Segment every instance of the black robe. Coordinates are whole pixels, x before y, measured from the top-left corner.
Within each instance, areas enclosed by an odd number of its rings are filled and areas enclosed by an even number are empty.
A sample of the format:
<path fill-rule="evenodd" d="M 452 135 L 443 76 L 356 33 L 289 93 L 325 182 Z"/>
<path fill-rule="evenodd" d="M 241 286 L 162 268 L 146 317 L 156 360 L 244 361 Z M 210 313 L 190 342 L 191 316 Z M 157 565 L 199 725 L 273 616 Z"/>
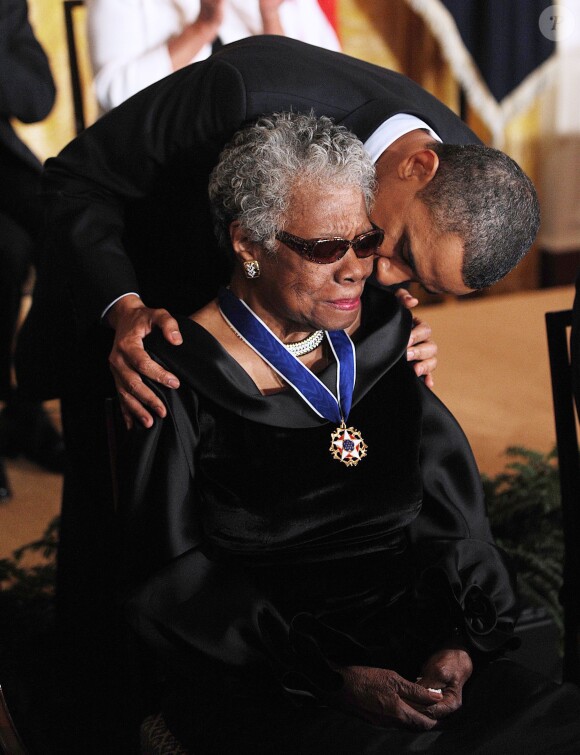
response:
<path fill-rule="evenodd" d="M 378 728 L 320 703 L 342 683 L 334 665 L 353 664 L 390 668 L 413 680 L 430 653 L 456 637 L 469 647 L 481 671 L 475 678 L 498 674 L 503 682 L 514 674 L 515 665 L 505 661 L 486 664 L 512 644 L 517 610 L 513 576 L 504 556 L 494 544 L 485 511 L 478 471 L 463 433 L 448 411 L 414 374 L 405 357 L 411 317 L 389 296 L 371 290 L 365 294 L 363 324 L 356 335 L 357 381 L 348 423 L 361 431 L 369 454 L 352 468 L 332 459 L 329 449 L 332 424 L 317 417 L 293 390 L 263 397 L 249 376 L 202 327 L 190 320 L 180 320 L 185 343 L 175 350 L 156 333 L 148 338 L 148 351 L 182 380 L 178 392 L 157 387 L 168 407 L 168 417 L 134 434 L 128 446 L 124 482 L 127 487 L 127 572 L 130 584 L 139 584 L 127 601 L 129 615 L 138 632 L 157 650 L 174 679 L 167 716 L 178 736 L 195 745 L 195 752 L 344 753 L 423 751 L 423 743 L 430 751 L 456 752 L 467 735 L 471 754 L 488 724 L 476 726 L 475 742 L 469 739 L 473 718 L 460 730 L 449 720 L 430 734 Z M 531 689 L 509 696 L 512 706 L 500 705 L 503 714 L 518 713 L 507 729 L 512 737 Z M 573 694 L 568 702 L 576 726 L 562 735 L 580 745 L 580 704 Z M 333 389 L 336 371 L 332 364 L 318 376 Z M 475 682 L 475 695 L 488 692 Z"/>

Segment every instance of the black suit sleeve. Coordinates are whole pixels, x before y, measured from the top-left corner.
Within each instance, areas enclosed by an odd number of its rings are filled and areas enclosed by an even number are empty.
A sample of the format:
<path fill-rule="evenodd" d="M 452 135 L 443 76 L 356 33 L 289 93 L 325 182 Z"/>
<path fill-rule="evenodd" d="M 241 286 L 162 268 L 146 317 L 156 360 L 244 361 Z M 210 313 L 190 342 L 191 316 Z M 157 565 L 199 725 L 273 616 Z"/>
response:
<path fill-rule="evenodd" d="M 48 248 L 53 259 L 67 277 L 81 326 L 97 321 L 103 309 L 115 298 L 129 291 L 140 291 L 133 266 L 124 249 L 125 212 L 129 204 L 143 199 L 174 172 L 186 169 L 194 173 L 207 173 L 216 162 L 220 149 L 245 120 L 245 92 L 243 82 L 235 69 L 218 61 L 210 60 L 182 70 L 141 92 L 105 116 L 76 139 L 55 158 L 47 161 L 43 182 L 48 208 Z M 163 257 L 160 249 L 159 274 L 163 275 Z"/>
<path fill-rule="evenodd" d="M 46 117 L 54 104 L 55 88 L 48 61 L 43 49 L 35 38 L 27 16 L 27 8 L 25 0 L 4 0 L 0 5 L 0 114 L 5 117 L 15 117 L 26 123 L 38 122 Z"/>
<path fill-rule="evenodd" d="M 142 292 L 150 306 L 164 306 L 184 315 L 203 305 L 217 291 L 216 279 L 202 280 L 202 272 L 218 267 L 209 218 L 206 181 L 222 147 L 240 127 L 263 114 L 290 109 L 330 116 L 365 140 L 382 121 L 395 113 L 408 112 L 424 118 L 444 140 L 467 144 L 477 139 L 453 113 L 414 83 L 400 75 L 352 58 L 285 38 L 264 36 L 248 39 L 226 46 L 210 59 L 178 71 L 132 97 L 74 140 L 58 157 L 47 162 L 43 188 L 48 198 L 51 266 L 61 268 L 63 280 L 69 281 L 81 331 L 99 318 L 106 305 L 128 291 Z M 173 295 L 187 277 L 202 293 L 201 301 Z M 185 249 L 193 247 L 197 255 L 196 265 L 184 270 Z M 168 269 L 180 272 L 175 275 L 168 286 Z M 154 265 L 154 281 L 147 280 Z"/>

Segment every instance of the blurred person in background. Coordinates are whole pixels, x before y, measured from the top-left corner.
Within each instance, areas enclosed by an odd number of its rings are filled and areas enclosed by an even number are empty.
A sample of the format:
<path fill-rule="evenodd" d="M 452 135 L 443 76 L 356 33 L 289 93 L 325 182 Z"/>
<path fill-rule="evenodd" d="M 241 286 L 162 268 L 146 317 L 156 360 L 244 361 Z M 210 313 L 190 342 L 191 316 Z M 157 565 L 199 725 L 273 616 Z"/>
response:
<path fill-rule="evenodd" d="M 13 117 L 25 123 L 42 121 L 51 111 L 55 98 L 55 86 L 47 58 L 30 25 L 26 0 L 3 0 L 0 4 L 0 162 L 2 173 L 0 185 L 0 400 L 5 403 L 0 418 L 0 500 L 9 499 L 11 492 L 1 457 L 22 455 L 53 471 L 62 471 L 64 459 L 64 444 L 51 423 L 40 402 L 26 399 L 12 383 L 12 357 L 23 288 L 33 263 L 37 263 L 38 242 L 42 225 L 42 205 L 38 194 L 41 163 L 14 131 L 11 122 Z"/>
<path fill-rule="evenodd" d="M 95 93 L 101 109 L 106 111 L 116 106 L 140 90 L 188 64 L 206 59 L 220 46 L 245 37 L 262 34 L 284 35 L 328 49 L 339 50 L 340 46 L 336 33 L 316 0 L 155 0 L 147 2 L 140 0 L 88 0 L 88 24 L 89 46 L 94 74 Z"/>

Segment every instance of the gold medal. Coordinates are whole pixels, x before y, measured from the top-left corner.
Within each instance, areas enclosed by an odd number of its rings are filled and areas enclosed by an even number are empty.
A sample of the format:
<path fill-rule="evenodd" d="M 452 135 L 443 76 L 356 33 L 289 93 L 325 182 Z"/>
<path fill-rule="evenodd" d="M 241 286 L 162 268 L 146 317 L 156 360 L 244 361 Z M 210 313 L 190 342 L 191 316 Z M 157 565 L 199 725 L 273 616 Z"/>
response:
<path fill-rule="evenodd" d="M 331 444 L 329 449 L 333 458 L 343 463 L 347 466 L 356 466 L 360 460 L 367 455 L 367 446 L 363 440 L 360 432 L 351 426 L 347 428 L 344 421 L 340 425 L 331 435 Z"/>

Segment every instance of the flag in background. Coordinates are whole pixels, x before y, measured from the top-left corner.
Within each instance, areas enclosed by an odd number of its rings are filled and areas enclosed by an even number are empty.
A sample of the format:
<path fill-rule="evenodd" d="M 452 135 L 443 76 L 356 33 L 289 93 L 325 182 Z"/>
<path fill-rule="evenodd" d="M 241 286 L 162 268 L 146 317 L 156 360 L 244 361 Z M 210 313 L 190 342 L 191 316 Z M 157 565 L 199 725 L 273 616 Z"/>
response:
<path fill-rule="evenodd" d="M 542 34 L 539 24 L 540 15 L 554 0 L 488 0 L 440 0 L 453 17 L 463 41 L 495 99 L 500 102 L 555 51 L 555 43 Z"/>
<path fill-rule="evenodd" d="M 555 0 L 407 0 L 408 5 L 418 14 L 422 16 L 439 42 L 442 53 L 447 60 L 468 101 L 488 126 L 496 143 L 501 143 L 505 126 L 512 117 L 526 108 L 554 77 L 553 55 L 555 48 L 554 35 L 550 34 L 550 18 Z M 540 18 L 545 10 L 546 25 L 541 28 Z"/>
<path fill-rule="evenodd" d="M 337 7 L 336 9 L 337 0 L 318 0 L 319 4 L 335 30 L 338 32 L 337 19 Z"/>

